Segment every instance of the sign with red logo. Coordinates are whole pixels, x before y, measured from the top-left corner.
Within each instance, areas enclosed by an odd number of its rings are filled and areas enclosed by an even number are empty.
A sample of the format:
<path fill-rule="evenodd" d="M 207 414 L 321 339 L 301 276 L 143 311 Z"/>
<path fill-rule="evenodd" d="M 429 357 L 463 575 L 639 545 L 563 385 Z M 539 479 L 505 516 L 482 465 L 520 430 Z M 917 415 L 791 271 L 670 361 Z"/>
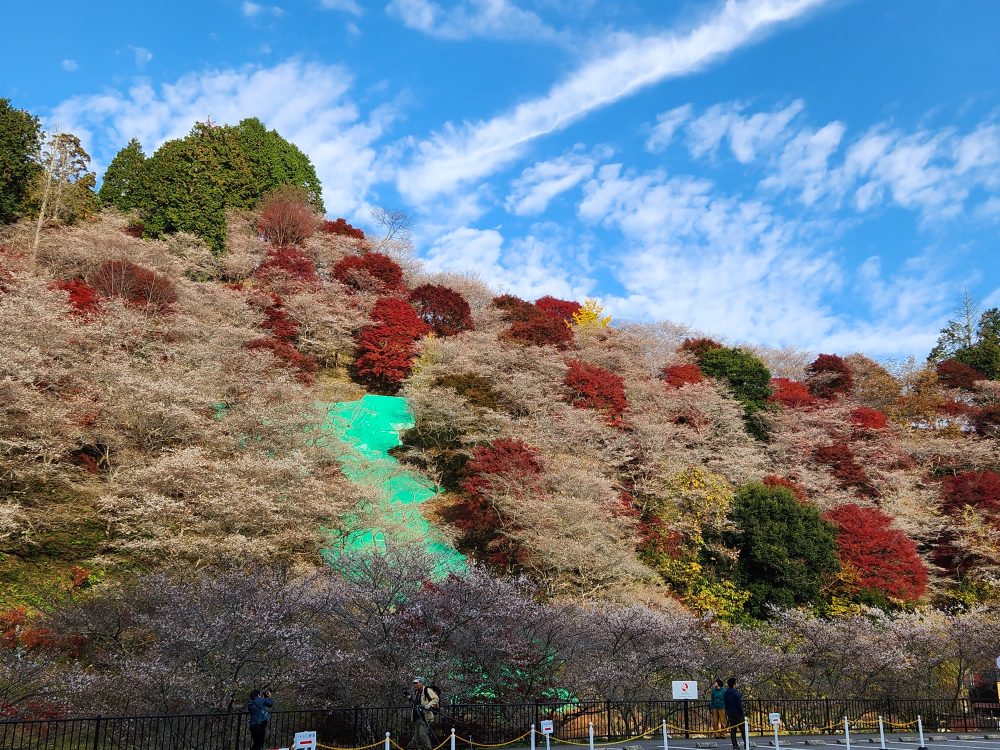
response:
<path fill-rule="evenodd" d="M 698 686 L 696 681 L 672 681 L 672 696 L 674 700 L 696 700 L 698 697 Z"/>

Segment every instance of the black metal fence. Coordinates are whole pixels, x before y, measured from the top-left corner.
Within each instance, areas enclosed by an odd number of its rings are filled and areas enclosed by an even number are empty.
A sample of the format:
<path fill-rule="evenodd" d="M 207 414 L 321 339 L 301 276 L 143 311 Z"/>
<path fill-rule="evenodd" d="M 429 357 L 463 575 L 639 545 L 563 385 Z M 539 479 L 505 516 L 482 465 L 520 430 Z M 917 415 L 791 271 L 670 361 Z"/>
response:
<path fill-rule="evenodd" d="M 485 704 L 445 703 L 433 729 L 441 742 L 455 727 L 459 749 L 474 748 L 473 743 L 503 743 L 519 738 L 546 718 L 554 721 L 556 739 L 587 741 L 591 723 L 599 740 L 624 740 L 648 733 L 651 740 L 660 738 L 661 721 L 667 721 L 671 736 L 704 736 L 712 733 L 711 716 L 704 701 L 577 701 L 568 702 Z M 97 717 L 51 720 L 0 721 L 0 750 L 242 750 L 249 747 L 248 716 L 244 713 L 128 717 Z M 846 716 L 854 732 L 877 732 L 878 717 L 883 716 L 887 733 L 916 732 L 911 723 L 921 716 L 925 732 L 997 730 L 1000 719 L 1000 704 L 965 700 L 911 700 L 747 699 L 745 703 L 752 734 L 771 734 L 768 713 L 781 713 L 781 730 L 790 734 L 840 733 Z M 387 731 L 399 746 L 406 746 L 411 729 L 408 706 L 362 707 L 273 712 L 267 735 L 268 747 L 288 747 L 296 731 L 317 730 L 319 743 L 331 747 L 356 748 L 383 741 Z"/>

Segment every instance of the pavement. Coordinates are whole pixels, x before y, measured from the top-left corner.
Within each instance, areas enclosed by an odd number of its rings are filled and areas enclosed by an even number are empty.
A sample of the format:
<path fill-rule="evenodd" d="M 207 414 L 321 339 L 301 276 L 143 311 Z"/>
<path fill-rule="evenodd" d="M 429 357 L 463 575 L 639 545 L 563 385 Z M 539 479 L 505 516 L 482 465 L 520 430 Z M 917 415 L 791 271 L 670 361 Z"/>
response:
<path fill-rule="evenodd" d="M 930 750 L 1000 750 L 1000 729 L 949 733 L 925 733 L 925 745 Z M 778 741 L 778 750 L 788 747 L 798 750 L 810 747 L 845 750 L 847 746 L 843 735 L 781 735 Z M 688 739 L 669 737 L 669 750 L 731 750 L 730 740 L 696 738 Z M 919 742 L 916 734 L 885 733 L 885 750 L 917 750 Z M 595 750 L 663 750 L 663 739 L 657 739 L 610 745 L 595 742 Z M 859 750 L 875 750 L 881 747 L 878 734 L 851 734 L 850 746 Z M 773 737 L 752 737 L 750 741 L 751 749 L 776 750 Z M 558 747 L 562 743 L 552 743 L 552 750 L 577 750 L 567 745 Z M 544 750 L 544 743 L 539 743 L 538 750 Z"/>

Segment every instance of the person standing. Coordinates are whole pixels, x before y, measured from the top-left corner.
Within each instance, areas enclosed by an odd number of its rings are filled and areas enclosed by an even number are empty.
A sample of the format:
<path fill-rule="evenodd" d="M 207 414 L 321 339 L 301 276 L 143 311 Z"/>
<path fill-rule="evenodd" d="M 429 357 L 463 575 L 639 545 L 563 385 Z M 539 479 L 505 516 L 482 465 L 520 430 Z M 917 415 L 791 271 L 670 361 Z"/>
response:
<path fill-rule="evenodd" d="M 270 709 L 274 707 L 270 690 L 260 691 L 255 689 L 250 693 L 247 706 L 250 715 L 249 722 L 249 728 L 251 740 L 251 750 L 263 750 L 268 722 L 270 717 Z"/>
<path fill-rule="evenodd" d="M 737 689 L 737 681 L 736 677 L 730 677 L 727 681 L 728 688 L 724 691 L 724 705 L 726 720 L 730 728 L 730 736 L 733 750 L 739 750 L 737 739 L 737 726 L 742 736 L 744 749 L 749 750 L 746 728 L 744 723 L 746 718 L 742 692 Z"/>
<path fill-rule="evenodd" d="M 723 682 L 720 677 L 712 683 L 709 706 L 712 732 L 718 737 L 724 738 L 727 727 L 725 704 L 724 696 L 725 690 Z"/>
<path fill-rule="evenodd" d="M 413 724 L 413 731 L 409 747 L 418 750 L 431 750 L 430 725 L 435 719 L 439 704 L 439 696 L 437 692 L 425 684 L 424 677 L 413 677 L 412 706 L 411 720 Z"/>

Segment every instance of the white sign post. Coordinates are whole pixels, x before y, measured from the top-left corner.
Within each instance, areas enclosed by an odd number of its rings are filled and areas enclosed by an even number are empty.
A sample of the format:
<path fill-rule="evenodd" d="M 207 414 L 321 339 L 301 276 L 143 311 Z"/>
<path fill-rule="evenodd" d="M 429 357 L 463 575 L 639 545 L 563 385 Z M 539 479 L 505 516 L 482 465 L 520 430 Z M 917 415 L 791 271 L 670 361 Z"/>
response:
<path fill-rule="evenodd" d="M 672 681 L 672 696 L 674 700 L 697 700 L 698 696 L 698 683 L 695 681 Z"/>
<path fill-rule="evenodd" d="M 554 730 L 554 722 L 551 720 L 544 720 L 540 722 L 540 730 L 545 738 L 546 750 L 550 750 L 550 738 Z"/>
<path fill-rule="evenodd" d="M 304 732 L 297 732 L 294 736 L 292 750 L 316 750 L 317 735 L 316 731 L 306 731 Z"/>
<path fill-rule="evenodd" d="M 769 721 L 773 728 L 774 736 L 774 745 L 777 750 L 780 748 L 779 741 L 779 726 L 781 722 L 781 717 L 780 713 L 772 712 L 769 715 Z"/>

